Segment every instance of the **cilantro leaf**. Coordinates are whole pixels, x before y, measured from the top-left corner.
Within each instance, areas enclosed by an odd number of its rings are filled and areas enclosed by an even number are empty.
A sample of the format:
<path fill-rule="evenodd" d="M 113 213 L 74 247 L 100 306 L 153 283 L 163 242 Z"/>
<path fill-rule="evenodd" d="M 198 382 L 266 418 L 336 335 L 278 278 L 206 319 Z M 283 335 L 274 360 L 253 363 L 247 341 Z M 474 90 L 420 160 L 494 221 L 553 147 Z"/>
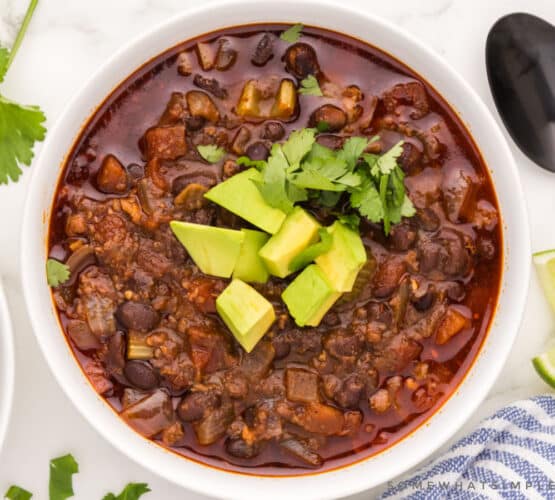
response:
<path fill-rule="evenodd" d="M 359 231 L 358 230 L 360 223 L 360 217 L 356 214 L 352 213 L 350 214 L 338 214 L 337 217 L 339 221 L 340 222 L 355 231 Z"/>
<path fill-rule="evenodd" d="M 10 53 L 7 49 L 0 47 L 0 83 L 3 81 L 4 77 L 7 72 Z"/>
<path fill-rule="evenodd" d="M 382 174 L 390 174 L 397 165 L 397 161 L 398 157 L 402 154 L 403 150 L 403 141 L 399 141 L 390 149 L 384 154 L 379 157 L 377 161 L 377 165 L 379 169 Z"/>
<path fill-rule="evenodd" d="M 290 262 L 289 269 L 294 272 L 299 270 L 305 267 L 319 256 L 329 251 L 332 245 L 333 238 L 325 228 L 321 228 L 319 231 L 320 241 L 316 242 L 305 249 L 300 253 Z"/>
<path fill-rule="evenodd" d="M 290 166 L 295 166 L 299 165 L 301 161 L 310 151 L 315 142 L 315 136 L 316 132 L 315 129 L 307 128 L 298 130 L 292 132 L 287 140 L 282 146 L 282 150 Z"/>
<path fill-rule="evenodd" d="M 202 157 L 205 160 L 209 163 L 216 163 L 220 161 L 224 157 L 226 153 L 225 149 L 212 144 L 210 145 L 198 145 L 197 149 L 199 153 Z"/>
<path fill-rule="evenodd" d="M 115 494 L 109 493 L 103 497 L 103 500 L 138 500 L 142 495 L 151 491 L 146 483 L 128 483 L 125 487 L 120 494 L 116 496 Z"/>
<path fill-rule="evenodd" d="M 319 203 L 325 207 L 331 208 L 336 206 L 340 199 L 343 193 L 335 191 L 322 191 L 318 199 Z"/>
<path fill-rule="evenodd" d="M 70 271 L 68 266 L 54 259 L 48 259 L 46 264 L 47 280 L 50 287 L 55 287 L 66 282 L 70 277 Z"/>
<path fill-rule="evenodd" d="M 9 179 L 16 182 L 22 172 L 18 165 L 23 164 L 29 166 L 33 157 L 33 147 L 35 142 L 44 140 L 46 130 L 42 125 L 46 118 L 42 111 L 37 106 L 21 106 L 7 99 L 0 95 L 0 184 L 7 184 Z"/>
<path fill-rule="evenodd" d="M 30 500 L 33 495 L 28 491 L 16 485 L 11 485 L 7 491 L 4 495 L 4 498 L 10 500 Z"/>
<path fill-rule="evenodd" d="M 323 96 L 323 94 L 318 81 L 314 75 L 309 75 L 300 82 L 301 86 L 298 90 L 298 94 L 304 95 Z"/>
<path fill-rule="evenodd" d="M 291 176 L 291 181 L 295 186 L 307 189 L 326 191 L 344 191 L 345 187 L 334 183 L 327 177 L 321 174 L 318 170 L 306 168 L 302 170 L 302 171 Z"/>
<path fill-rule="evenodd" d="M 385 211 L 377 189 L 371 178 L 366 177 L 359 189 L 351 193 L 350 200 L 352 207 L 358 209 L 361 215 L 367 218 L 371 221 L 377 223 L 383 220 Z"/>
<path fill-rule="evenodd" d="M 295 185 L 288 181 L 286 184 L 286 191 L 289 198 L 293 203 L 301 201 L 305 201 L 308 199 L 308 195 L 307 190 L 303 188 Z"/>
<path fill-rule="evenodd" d="M 305 26 L 301 23 L 297 23 L 280 34 L 280 39 L 289 43 L 293 43 L 297 42 L 301 35 L 301 32 Z"/>
<path fill-rule="evenodd" d="M 282 209 L 285 213 L 289 213 L 293 209 L 294 205 L 288 195 L 286 183 L 286 170 L 288 166 L 287 160 L 283 152 L 282 147 L 278 144 L 274 144 L 271 151 L 271 154 L 263 171 L 263 182 L 251 181 L 256 184 L 263 197 L 272 207 Z"/>
<path fill-rule="evenodd" d="M 346 140 L 342 148 L 338 153 L 338 157 L 345 161 L 350 170 L 353 170 L 362 154 L 370 142 L 367 138 L 363 137 L 351 137 Z"/>
<path fill-rule="evenodd" d="M 79 472 L 79 468 L 77 463 L 71 454 L 70 454 L 50 460 L 49 500 L 64 500 L 74 495 L 72 480 L 72 475 Z"/>

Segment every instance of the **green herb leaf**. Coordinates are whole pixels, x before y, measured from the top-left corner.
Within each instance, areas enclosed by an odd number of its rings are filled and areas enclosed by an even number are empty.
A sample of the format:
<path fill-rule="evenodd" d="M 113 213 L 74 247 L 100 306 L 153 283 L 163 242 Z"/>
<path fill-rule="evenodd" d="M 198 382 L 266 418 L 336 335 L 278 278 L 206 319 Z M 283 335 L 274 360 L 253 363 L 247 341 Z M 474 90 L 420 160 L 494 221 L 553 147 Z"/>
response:
<path fill-rule="evenodd" d="M 345 161 L 350 170 L 353 170 L 362 154 L 370 142 L 367 138 L 363 137 L 351 137 L 346 140 L 342 148 L 338 153 L 338 157 Z"/>
<path fill-rule="evenodd" d="M 236 161 L 237 165 L 245 166 L 250 167 L 254 167 L 258 169 L 259 170 L 263 170 L 263 169 L 267 164 L 267 162 L 263 160 L 252 160 L 246 156 L 240 156 L 242 157 L 238 157 Z"/>
<path fill-rule="evenodd" d="M 292 132 L 287 140 L 282 147 L 283 152 L 290 166 L 298 166 L 303 158 L 311 151 L 311 149 L 315 142 L 315 136 L 316 132 L 315 129 L 308 128 L 297 130 Z"/>
<path fill-rule="evenodd" d="M 0 47 L 0 83 L 2 82 L 8 69 L 9 56 L 10 54 L 8 50 L 4 48 Z"/>
<path fill-rule="evenodd" d="M 34 495 L 28 491 L 16 485 L 12 485 L 7 491 L 4 495 L 4 498 L 10 500 L 29 500 Z"/>
<path fill-rule="evenodd" d="M 304 95 L 323 96 L 320 86 L 318 81 L 314 75 L 309 75 L 300 82 L 301 86 L 298 90 L 298 94 Z"/>
<path fill-rule="evenodd" d="M 286 171 L 288 163 L 281 146 L 275 143 L 272 148 L 271 153 L 263 172 L 263 183 L 253 181 L 257 186 L 263 197 L 272 207 L 281 209 L 287 214 L 293 209 L 294 205 L 293 201 L 289 198 L 286 183 Z"/>
<path fill-rule="evenodd" d="M 22 172 L 20 165 L 30 165 L 33 155 L 33 149 L 35 142 L 44 140 L 46 129 L 41 125 L 45 120 L 45 116 L 37 106 L 21 106 L 0 95 L 0 184 L 7 184 L 10 179 L 15 183 L 18 179 Z M 10 52 L 5 48 L 0 48 L 0 83 L 2 82 L 20 46 L 37 4 L 39 0 L 31 0 L 19 31 Z"/>
<path fill-rule="evenodd" d="M 72 455 L 69 454 L 50 461 L 49 500 L 64 500 L 74 495 L 72 480 L 72 475 L 79 472 L 79 468 L 77 463 Z"/>
<path fill-rule="evenodd" d="M 368 176 L 363 182 L 359 190 L 353 191 L 350 197 L 350 202 L 353 208 L 356 208 L 360 213 L 362 215 L 371 221 L 377 223 L 382 221 L 385 213 L 383 204 L 379 194 L 372 180 Z"/>
<path fill-rule="evenodd" d="M 16 182 L 21 174 L 20 164 L 30 165 L 33 155 L 33 147 L 36 141 L 43 141 L 46 130 L 42 125 L 46 118 L 40 109 L 35 106 L 21 106 L 7 99 L 0 95 L 0 184 L 7 184 L 9 179 Z"/>
<path fill-rule="evenodd" d="M 69 267 L 65 264 L 58 261 L 54 259 L 48 259 L 46 264 L 47 280 L 50 287 L 55 287 L 66 282 L 70 277 L 70 272 Z"/>
<path fill-rule="evenodd" d="M 353 213 L 349 214 L 338 214 L 337 217 L 340 222 L 355 231 L 358 231 L 360 223 L 360 217 L 357 215 Z"/>
<path fill-rule="evenodd" d="M 219 147 L 215 145 L 198 145 L 197 149 L 203 159 L 210 163 L 216 163 L 220 161 L 224 157 L 226 153 L 225 149 Z"/>
<path fill-rule="evenodd" d="M 400 141 L 385 153 L 378 158 L 377 165 L 379 169 L 382 174 L 388 174 L 392 172 L 397 166 L 397 161 L 398 157 L 402 154 L 403 150 L 403 141 Z"/>
<path fill-rule="evenodd" d="M 281 33 L 280 38 L 281 39 L 289 43 L 293 43 L 297 42 L 301 35 L 301 33 L 304 27 L 302 23 L 297 23 Z"/>
<path fill-rule="evenodd" d="M 341 185 L 333 183 L 330 179 L 323 175 L 317 170 L 306 168 L 301 171 L 292 175 L 291 178 L 291 182 L 296 186 L 301 188 L 325 191 L 344 191 L 345 187 Z"/>
<path fill-rule="evenodd" d="M 289 269 L 294 272 L 299 270 L 305 267 L 319 256 L 329 251 L 332 245 L 333 238 L 325 228 L 321 228 L 319 231 L 320 241 L 311 245 L 305 249 L 292 260 L 289 266 Z"/>
<path fill-rule="evenodd" d="M 138 500 L 142 495 L 151 491 L 146 483 L 128 483 L 125 487 L 120 494 L 116 496 L 112 493 L 107 494 L 103 498 L 103 500 Z"/>

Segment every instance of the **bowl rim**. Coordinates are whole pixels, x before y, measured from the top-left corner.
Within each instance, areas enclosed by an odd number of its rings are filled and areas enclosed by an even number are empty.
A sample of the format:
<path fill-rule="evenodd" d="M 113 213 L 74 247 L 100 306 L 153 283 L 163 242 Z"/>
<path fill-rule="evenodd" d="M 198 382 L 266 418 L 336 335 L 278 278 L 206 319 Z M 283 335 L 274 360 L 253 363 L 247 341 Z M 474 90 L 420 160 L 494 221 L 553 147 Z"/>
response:
<path fill-rule="evenodd" d="M 13 403 L 15 384 L 15 355 L 13 333 L 13 326 L 8 306 L 8 304 L 2 278 L 0 276 L 0 360 L 1 358 L 0 370 L 0 453 L 7 436 L 8 429 Z"/>
<path fill-rule="evenodd" d="M 136 435 L 124 423 L 125 429 L 114 422 L 109 422 L 119 433 L 102 426 L 110 420 L 91 418 L 88 410 L 102 412 L 98 405 L 99 396 L 86 394 L 88 381 L 81 380 L 73 384 L 66 384 L 63 372 L 74 372 L 70 365 L 63 358 L 69 353 L 63 353 L 44 332 L 45 306 L 40 290 L 45 281 L 43 267 L 33 255 L 32 243 L 37 240 L 34 230 L 50 218 L 38 201 L 40 197 L 42 171 L 48 170 L 47 160 L 56 148 L 56 139 L 64 136 L 62 129 L 73 113 L 73 109 L 93 91 L 94 84 L 102 79 L 129 52 L 159 35 L 200 16 L 224 15 L 235 10 L 261 8 L 257 3 L 246 0 L 223 0 L 180 12 L 124 45 L 105 61 L 72 98 L 52 128 L 35 165 L 25 206 L 23 227 L 21 235 L 21 272 L 25 299 L 35 334 L 41 349 L 55 377 L 69 398 L 81 413 L 102 436 L 135 462 L 177 484 L 203 494 L 222 497 L 257 498 L 261 488 L 272 481 L 272 490 L 266 494 L 270 498 L 279 498 L 285 492 L 296 497 L 324 499 L 352 494 L 381 484 L 413 467 L 433 453 L 452 436 L 467 420 L 485 397 L 501 371 L 516 337 L 521 320 L 529 284 L 530 262 L 523 257 L 530 255 L 529 229 L 521 183 L 515 162 L 502 132 L 488 109 L 472 87 L 437 54 L 413 36 L 380 17 L 353 7 L 324 0 L 271 0 L 264 3 L 264 14 L 259 14 L 260 20 L 242 24 L 281 22 L 296 23 L 302 17 L 308 18 L 306 12 L 299 16 L 298 9 L 309 7 L 321 9 L 329 15 L 343 17 L 353 24 L 355 16 L 375 26 L 414 49 L 431 65 L 436 65 L 446 72 L 448 81 L 471 101 L 491 129 L 491 141 L 495 143 L 506 163 L 508 181 L 516 191 L 515 199 L 522 200 L 511 223 L 520 230 L 522 239 L 504 255 L 504 267 L 509 260 L 509 255 L 520 255 L 520 277 L 526 285 L 513 292 L 515 307 L 508 311 L 516 320 L 504 343 L 499 346 L 495 361 L 489 365 L 487 383 L 472 385 L 476 398 L 466 402 L 461 411 L 453 416 L 455 422 L 434 432 L 435 442 L 399 458 L 376 478 L 364 472 L 364 466 L 406 443 L 413 434 L 423 433 L 422 428 L 431 424 L 455 398 L 467 383 L 490 338 L 498 312 L 494 312 L 487 335 L 478 354 L 456 390 L 423 424 L 391 447 L 366 459 L 324 473 L 282 478 L 244 475 L 213 468 L 163 451 L 190 465 L 181 467 L 199 472 L 191 477 L 175 471 L 176 466 L 165 469 L 162 464 L 171 465 L 158 450 L 163 449 Z M 228 22 L 221 25 L 214 21 L 214 28 L 181 37 L 185 40 L 228 26 L 241 24 Z M 64 149 L 66 155 L 82 129 L 78 129 Z M 450 104 L 473 137 L 474 133 L 455 107 Z M 306 25 L 326 27 L 326 23 L 307 21 Z M 314 485 L 326 483 L 325 491 L 314 490 Z M 369 42 L 365 38 L 351 34 L 350 28 L 343 31 L 350 36 Z M 129 72 L 118 78 L 115 88 L 129 76 Z M 379 49 L 389 54 L 389 50 L 376 44 Z M 392 55 L 412 68 L 403 58 Z M 86 120 L 95 109 L 87 111 Z M 154 455 L 160 460 L 160 465 L 153 460 Z M 217 475 L 208 473 L 203 467 L 208 468 Z M 436 90 L 448 101 L 441 89 Z M 39 210 L 43 220 L 38 222 Z M 32 267 L 25 264 L 34 260 Z M 358 481 L 352 481 L 353 473 Z M 97 397 L 96 405 L 91 399 Z M 149 449 L 152 457 L 145 453 Z M 62 164 L 64 159 L 57 156 Z"/>

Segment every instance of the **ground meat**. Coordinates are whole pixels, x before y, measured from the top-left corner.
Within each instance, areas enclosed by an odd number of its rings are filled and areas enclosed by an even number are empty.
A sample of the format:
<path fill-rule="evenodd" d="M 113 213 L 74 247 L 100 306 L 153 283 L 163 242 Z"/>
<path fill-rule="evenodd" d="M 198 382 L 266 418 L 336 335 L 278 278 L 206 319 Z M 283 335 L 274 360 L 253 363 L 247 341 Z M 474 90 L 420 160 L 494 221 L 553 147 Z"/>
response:
<path fill-rule="evenodd" d="M 415 120 L 424 117 L 429 111 L 429 105 L 425 87 L 419 82 L 416 81 L 398 84 L 384 94 L 383 98 L 383 102 L 387 111 L 391 113 L 401 114 L 400 107 L 407 106 L 411 108 L 410 117 Z"/>

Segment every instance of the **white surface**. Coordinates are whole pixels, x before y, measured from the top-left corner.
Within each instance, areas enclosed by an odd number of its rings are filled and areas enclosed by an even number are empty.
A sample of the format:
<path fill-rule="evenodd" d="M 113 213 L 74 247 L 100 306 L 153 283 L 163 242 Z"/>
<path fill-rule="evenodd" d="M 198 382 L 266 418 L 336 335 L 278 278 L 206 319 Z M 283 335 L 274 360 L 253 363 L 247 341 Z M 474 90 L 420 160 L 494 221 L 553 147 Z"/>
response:
<path fill-rule="evenodd" d="M 0 451 L 1 451 L 7 430 L 12 407 L 14 388 L 14 374 L 15 370 L 14 365 L 13 328 L 12 327 L 11 318 L 1 279 L 0 280 Z"/>
<path fill-rule="evenodd" d="M 80 411 L 99 432 L 126 455 L 175 483 L 204 494 L 244 500 L 258 500 L 262 488 L 268 500 L 294 499 L 320 500 L 348 495 L 376 486 L 405 471 L 430 455 L 459 429 L 486 397 L 510 352 L 525 303 L 527 289 L 520 284 L 528 281 L 530 262 L 527 217 L 522 203 L 514 203 L 515 196 L 521 199 L 522 193 L 515 162 L 495 120 L 468 84 L 452 71 L 438 55 L 393 25 L 353 8 L 325 3 L 320 0 L 278 0 L 262 3 L 226 1 L 173 17 L 110 58 L 70 103 L 50 132 L 41 152 L 30 187 L 23 223 L 21 252 L 23 288 L 33 325 L 43 351 L 58 381 Z M 505 224 L 505 263 L 497 315 L 470 375 L 466 377 L 453 396 L 427 423 L 397 445 L 366 461 L 325 474 L 279 479 L 229 474 L 186 460 L 153 445 L 130 430 L 89 386 L 88 382 L 77 365 L 63 336 L 59 334 L 59 327 L 44 274 L 45 253 L 43 243 L 49 234 L 42 214 L 49 213 L 55 187 L 52 181 L 59 173 L 59 166 L 75 139 L 76 132 L 92 110 L 121 79 L 146 60 L 180 41 L 185 30 L 190 38 L 228 25 L 261 22 L 269 20 L 310 23 L 315 9 L 319 12 L 318 23 L 333 30 L 343 30 L 364 40 L 372 32 L 372 41 L 425 76 L 455 108 L 477 137 L 486 161 L 492 172 Z"/>
<path fill-rule="evenodd" d="M 99 499 L 108 489 L 117 490 L 129 480 L 149 482 L 154 492 L 145 498 L 157 499 L 197 497 L 158 478 L 126 459 L 100 438 L 76 411 L 57 386 L 38 350 L 23 306 L 18 274 L 18 239 L 23 201 L 29 176 L 25 174 L 19 184 L 0 188 L 0 208 L 3 215 L 0 242 L 0 272 L 4 277 L 15 327 L 17 374 L 14 412 L 6 447 L 0 457 L 0 492 L 14 481 L 35 492 L 37 498 L 46 498 L 49 458 L 72 451 L 80 462 L 81 472 L 74 481 L 78 499 Z M 84 83 L 91 71 L 123 43 L 152 25 L 193 4 L 177 0 L 151 2 L 135 0 L 85 2 L 50 0 L 39 5 L 28 36 L 2 89 L 5 95 L 20 101 L 40 104 L 48 115 L 50 125 L 54 122 L 68 98 Z M 525 0 L 470 1 L 466 0 L 423 0 L 411 2 L 376 2 L 360 1 L 351 3 L 388 18 L 437 50 L 471 83 L 492 110 L 493 104 L 487 87 L 483 51 L 487 30 L 498 16 L 516 10 L 531 10 Z M 496 407 L 515 398 L 543 392 L 547 389 L 536 377 L 528 360 L 541 349 L 552 331 L 552 319 L 533 276 L 525 319 L 511 356 L 488 401 L 475 416 L 474 422 Z M 550 228 L 555 205 L 555 176 L 534 166 L 513 146 L 513 151 L 519 165 L 529 208 L 534 251 L 555 246 L 555 232 Z M 12 12 L 21 12 L 22 6 L 10 7 L 12 1 L 0 0 L 0 39 L 8 37 L 5 25 L 11 25 Z M 535 0 L 532 12 L 555 23 L 555 5 L 549 0 Z M 370 498 L 367 493 L 358 498 Z"/>

